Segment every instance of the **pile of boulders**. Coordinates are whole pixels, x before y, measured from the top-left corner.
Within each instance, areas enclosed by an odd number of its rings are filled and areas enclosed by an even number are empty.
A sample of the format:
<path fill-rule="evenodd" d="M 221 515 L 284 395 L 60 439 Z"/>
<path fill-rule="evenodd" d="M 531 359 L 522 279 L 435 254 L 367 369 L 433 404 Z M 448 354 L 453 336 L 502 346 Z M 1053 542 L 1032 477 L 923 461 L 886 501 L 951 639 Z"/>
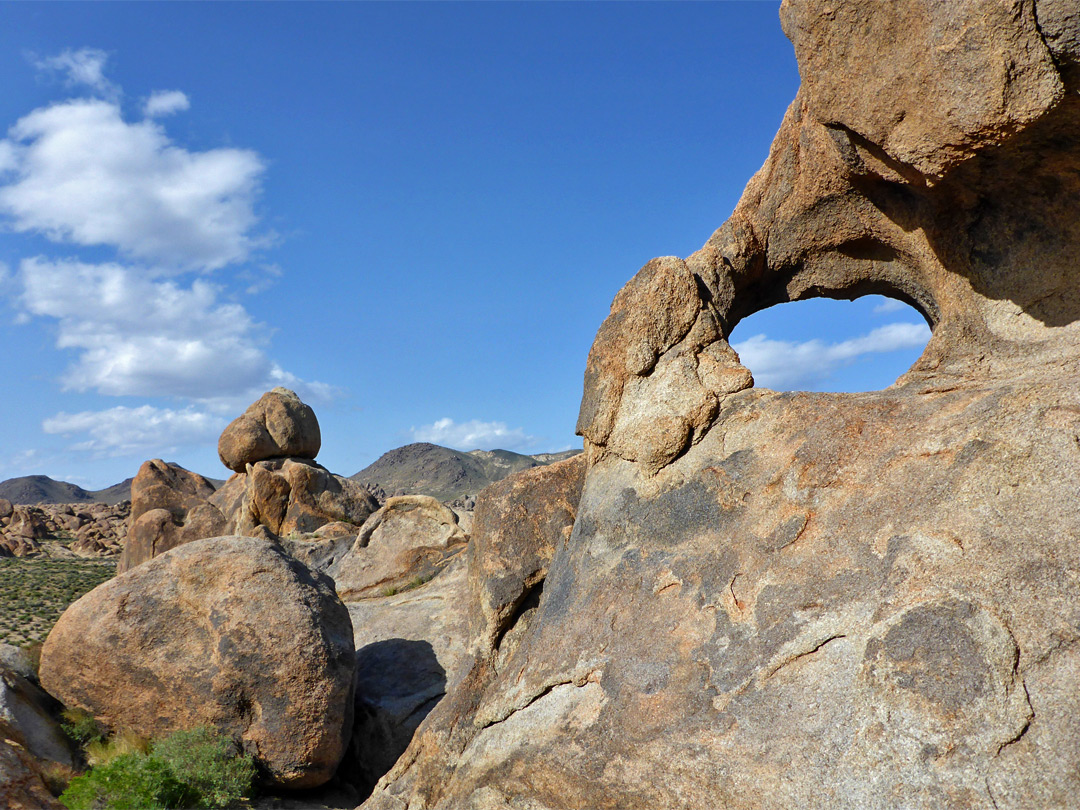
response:
<path fill-rule="evenodd" d="M 276 388 L 262 396 L 222 432 L 218 445 L 220 461 L 235 473 L 218 489 L 204 477 L 158 459 L 143 464 L 133 483 L 129 539 L 118 569 L 123 572 L 172 548 L 197 539 L 227 535 L 293 539 L 316 532 L 322 537 L 356 535 L 364 522 L 379 506 L 367 490 L 346 478 L 332 474 L 314 460 L 322 444 L 319 426 L 313 410 L 289 389 Z"/>
<path fill-rule="evenodd" d="M 15 505 L 5 499 L 0 499 L 0 556 L 32 557 L 50 553 L 50 547 L 46 541 L 54 541 L 78 557 L 105 557 L 119 554 L 127 535 L 127 522 L 132 504 L 128 500 L 112 505 L 102 503 L 86 504 L 63 504 Z"/>

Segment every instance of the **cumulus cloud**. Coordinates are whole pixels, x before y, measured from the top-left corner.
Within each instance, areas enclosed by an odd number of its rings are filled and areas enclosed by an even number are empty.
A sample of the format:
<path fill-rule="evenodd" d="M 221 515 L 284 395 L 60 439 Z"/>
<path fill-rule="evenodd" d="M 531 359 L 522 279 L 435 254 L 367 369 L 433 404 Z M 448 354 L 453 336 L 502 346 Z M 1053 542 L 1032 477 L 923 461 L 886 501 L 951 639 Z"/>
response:
<path fill-rule="evenodd" d="M 769 339 L 766 335 L 760 334 L 733 345 L 744 365 L 752 371 L 756 385 L 777 390 L 810 389 L 819 385 L 833 372 L 865 355 L 906 349 L 921 348 L 928 342 L 931 333 L 926 324 L 892 323 L 875 329 L 865 335 L 838 343 L 826 343 L 817 339 L 801 343 Z"/>
<path fill-rule="evenodd" d="M 461 423 L 455 423 L 451 418 L 442 418 L 432 424 L 409 429 L 414 441 L 428 442 L 463 450 L 482 449 L 516 449 L 535 444 L 535 438 L 527 434 L 520 428 L 508 428 L 506 424 L 501 422 L 485 422 L 478 420 L 471 420 Z"/>
<path fill-rule="evenodd" d="M 74 260 L 52 261 L 39 257 L 22 261 L 20 268 L 21 306 L 32 315 L 56 318 L 59 322 L 57 348 L 74 350 L 80 354 L 63 378 L 67 388 L 113 395 L 207 397 L 246 393 L 271 382 L 283 373 L 263 353 L 266 334 L 241 305 L 218 302 L 218 287 L 202 279 L 196 280 L 189 286 L 147 278 L 136 269 L 115 264 L 85 264 Z"/>
<path fill-rule="evenodd" d="M 100 94 L 110 97 L 119 95 L 119 89 L 105 77 L 105 66 L 108 60 L 108 54 L 103 50 L 91 48 L 84 48 L 76 50 L 66 49 L 58 55 L 34 60 L 34 65 L 40 70 L 63 73 L 68 86 L 83 85 Z"/>
<path fill-rule="evenodd" d="M 89 411 L 77 413 L 59 413 L 43 421 L 42 427 L 45 433 L 69 436 L 73 434 L 89 434 L 89 439 L 73 445 L 70 449 L 112 456 L 136 454 L 144 455 L 175 451 L 179 447 L 203 444 L 214 441 L 227 422 L 222 417 L 190 408 L 176 410 L 146 405 L 134 408 L 121 406 L 102 411 Z"/>
<path fill-rule="evenodd" d="M 133 123 L 124 120 L 118 104 L 99 99 L 75 99 L 36 109 L 18 121 L 0 144 L 0 168 L 5 182 L 0 187 L 0 212 L 15 231 L 42 233 L 51 240 L 87 246 L 111 245 L 130 258 L 180 270 L 213 270 L 246 258 L 267 240 L 250 234 L 257 221 L 253 207 L 264 163 L 252 150 L 222 148 L 193 153 L 174 144 L 159 124 L 151 119 Z"/>
<path fill-rule="evenodd" d="M 905 310 L 909 306 L 903 302 L 896 299 L 888 298 L 884 298 L 881 303 L 877 304 L 872 310 L 874 314 L 890 313 Z"/>
<path fill-rule="evenodd" d="M 144 105 L 144 115 L 151 118 L 167 116 L 190 109 L 190 102 L 186 94 L 181 91 L 173 90 L 171 91 L 154 91 Z"/>

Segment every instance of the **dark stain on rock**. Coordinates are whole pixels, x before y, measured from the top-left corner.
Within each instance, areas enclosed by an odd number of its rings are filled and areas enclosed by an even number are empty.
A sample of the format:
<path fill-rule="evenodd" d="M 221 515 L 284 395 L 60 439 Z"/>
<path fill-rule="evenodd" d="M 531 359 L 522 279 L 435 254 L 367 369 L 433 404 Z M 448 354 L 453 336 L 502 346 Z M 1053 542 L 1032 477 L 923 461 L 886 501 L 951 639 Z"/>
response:
<path fill-rule="evenodd" d="M 918 693 L 947 713 L 959 713 L 970 701 L 985 696 L 989 690 L 990 670 L 981 647 L 971 631 L 969 623 L 974 618 L 976 607 L 970 603 L 952 600 L 944 603 L 918 606 L 911 610 L 880 639 L 873 639 L 868 643 L 865 655 L 874 678 L 880 682 L 889 682 L 902 689 Z"/>

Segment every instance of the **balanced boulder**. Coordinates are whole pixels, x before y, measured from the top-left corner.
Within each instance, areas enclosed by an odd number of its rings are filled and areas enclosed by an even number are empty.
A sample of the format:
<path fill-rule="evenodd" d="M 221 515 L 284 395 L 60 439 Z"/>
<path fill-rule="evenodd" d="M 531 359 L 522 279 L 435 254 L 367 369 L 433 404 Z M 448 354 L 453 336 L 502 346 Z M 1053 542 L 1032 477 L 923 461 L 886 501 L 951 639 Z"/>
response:
<path fill-rule="evenodd" d="M 352 627 L 347 609 L 334 594 L 332 582 L 287 556 L 275 543 L 257 538 L 223 537 L 185 543 L 96 588 L 66 610 L 50 634 L 42 651 L 40 672 L 43 687 L 67 705 L 83 708 L 111 729 L 125 728 L 151 738 L 181 729 L 210 726 L 234 737 L 261 764 L 272 783 L 289 788 L 314 787 L 329 780 L 343 755 L 352 724 L 354 656 Z"/>
<path fill-rule="evenodd" d="M 311 459 L 316 457 L 321 446 L 320 428 L 313 410 L 301 400 L 294 391 L 279 387 L 264 394 L 239 417 L 229 424 L 220 436 L 218 447 L 219 457 L 226 467 L 238 473 L 245 473 L 246 465 L 273 458 L 293 457 Z"/>

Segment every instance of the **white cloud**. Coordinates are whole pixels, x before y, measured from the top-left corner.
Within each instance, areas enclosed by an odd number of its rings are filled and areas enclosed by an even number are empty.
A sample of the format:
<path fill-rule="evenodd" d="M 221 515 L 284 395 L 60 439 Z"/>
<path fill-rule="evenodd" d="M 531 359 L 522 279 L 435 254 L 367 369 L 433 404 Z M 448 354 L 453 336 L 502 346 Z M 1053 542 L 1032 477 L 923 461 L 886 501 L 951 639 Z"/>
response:
<path fill-rule="evenodd" d="M 410 433 L 415 441 L 428 442 L 464 450 L 481 449 L 513 449 L 532 445 L 536 440 L 519 428 L 510 429 L 503 422 L 484 422 L 477 420 L 471 420 L 461 423 L 455 423 L 451 418 L 443 418 L 430 425 L 410 428 Z"/>
<path fill-rule="evenodd" d="M 134 123 L 124 122 L 118 104 L 96 99 L 76 99 L 33 110 L 11 128 L 8 140 L 0 141 L 0 168 L 15 176 L 0 188 L 0 210 L 17 232 L 41 232 L 53 241 L 117 247 L 125 256 L 178 270 L 211 270 L 245 259 L 266 240 L 250 235 L 256 221 L 253 206 L 264 164 L 252 150 L 224 148 L 192 153 L 174 144 L 159 124 L 150 119 Z"/>
<path fill-rule="evenodd" d="M 189 408 L 181 410 L 164 409 L 145 405 L 134 408 L 120 406 L 102 411 L 89 411 L 71 414 L 62 412 L 43 421 L 42 428 L 45 433 L 69 436 L 78 433 L 89 433 L 90 439 L 73 445 L 70 450 L 87 451 L 102 455 L 159 455 L 175 451 L 178 447 L 204 444 L 215 441 L 227 421 L 221 417 Z"/>
<path fill-rule="evenodd" d="M 190 102 L 186 94 L 181 91 L 174 90 L 172 91 L 154 91 L 144 105 L 144 115 L 151 118 L 170 115 L 190 109 Z"/>
<path fill-rule="evenodd" d="M 40 257 L 21 262 L 21 304 L 29 314 L 59 319 L 57 348 L 79 351 L 78 360 L 65 372 L 65 387 L 114 395 L 208 397 L 245 394 L 273 384 L 282 373 L 264 354 L 265 332 L 240 305 L 219 303 L 217 286 L 198 279 L 189 286 L 146 278 L 139 270 L 115 264 L 91 265 L 71 260 L 52 262 Z"/>
<path fill-rule="evenodd" d="M 817 340 L 799 343 L 769 339 L 766 335 L 760 334 L 732 345 L 744 365 L 752 371 L 756 385 L 777 390 L 806 389 L 819 384 L 835 370 L 867 354 L 889 352 L 901 349 L 922 348 L 928 342 L 931 333 L 926 324 L 892 323 L 875 329 L 865 335 L 849 340 L 832 344 Z"/>
<path fill-rule="evenodd" d="M 885 298 L 882 302 L 873 307 L 872 313 L 877 314 L 890 313 L 905 310 L 909 306 L 903 302 L 896 299 L 889 298 Z"/>
<path fill-rule="evenodd" d="M 83 48 L 78 50 L 67 49 L 56 56 L 33 60 L 36 67 L 40 70 L 56 71 L 65 74 L 65 81 L 69 86 L 84 85 L 96 92 L 109 97 L 115 97 L 119 92 L 118 88 L 105 78 L 104 69 L 109 56 L 104 50 L 90 48 Z"/>

